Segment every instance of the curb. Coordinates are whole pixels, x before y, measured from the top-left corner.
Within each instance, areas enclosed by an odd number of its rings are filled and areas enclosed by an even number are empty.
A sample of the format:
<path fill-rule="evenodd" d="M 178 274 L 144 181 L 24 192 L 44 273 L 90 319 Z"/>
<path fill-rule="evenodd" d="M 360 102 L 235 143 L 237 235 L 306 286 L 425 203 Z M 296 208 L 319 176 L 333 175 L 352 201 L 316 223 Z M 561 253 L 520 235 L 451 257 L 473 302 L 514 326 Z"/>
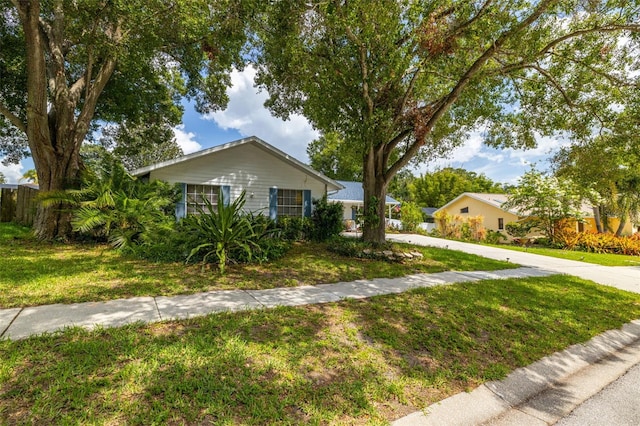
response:
<path fill-rule="evenodd" d="M 552 424 L 570 412 L 577 406 L 623 374 L 640 361 L 640 319 L 626 324 L 619 330 L 609 330 L 582 344 L 575 344 L 564 350 L 548 356 L 528 366 L 517 369 L 502 380 L 489 382 L 468 393 L 460 393 L 427 407 L 424 411 L 416 412 L 393 422 L 393 426 L 444 425 L 467 425 L 490 424 L 494 425 L 523 424 Z"/>

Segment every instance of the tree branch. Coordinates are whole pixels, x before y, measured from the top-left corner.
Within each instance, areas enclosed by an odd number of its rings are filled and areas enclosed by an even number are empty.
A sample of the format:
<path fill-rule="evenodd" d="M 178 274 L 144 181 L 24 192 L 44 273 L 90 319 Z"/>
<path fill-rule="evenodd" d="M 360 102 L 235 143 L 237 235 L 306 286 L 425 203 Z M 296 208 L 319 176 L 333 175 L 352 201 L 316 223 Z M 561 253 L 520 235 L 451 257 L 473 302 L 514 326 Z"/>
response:
<path fill-rule="evenodd" d="M 531 14 L 516 25 L 508 30 L 502 33 L 469 68 L 452 89 L 449 94 L 442 98 L 442 102 L 435 110 L 425 125 L 426 130 L 432 129 L 440 118 L 445 114 L 459 97 L 471 80 L 509 39 L 535 22 L 548 8 L 555 0 L 543 0 Z M 405 166 L 424 144 L 424 136 L 409 146 L 405 152 L 388 170 L 388 174 L 392 175 Z"/>
<path fill-rule="evenodd" d="M 7 108 L 4 105 L 0 104 L 0 113 L 13 125 L 21 131 L 26 134 L 27 129 L 26 125 L 20 118 Z"/>
<path fill-rule="evenodd" d="M 75 143 L 78 147 L 82 142 L 89 128 L 89 124 L 93 116 L 98 99 L 107 83 L 115 70 L 116 60 L 114 57 L 109 57 L 104 62 L 98 71 L 94 80 L 87 88 L 87 94 L 81 111 L 76 122 L 76 138 Z M 122 32 L 119 22 L 110 32 L 113 41 L 117 43 L 121 41 L 122 37 Z"/>

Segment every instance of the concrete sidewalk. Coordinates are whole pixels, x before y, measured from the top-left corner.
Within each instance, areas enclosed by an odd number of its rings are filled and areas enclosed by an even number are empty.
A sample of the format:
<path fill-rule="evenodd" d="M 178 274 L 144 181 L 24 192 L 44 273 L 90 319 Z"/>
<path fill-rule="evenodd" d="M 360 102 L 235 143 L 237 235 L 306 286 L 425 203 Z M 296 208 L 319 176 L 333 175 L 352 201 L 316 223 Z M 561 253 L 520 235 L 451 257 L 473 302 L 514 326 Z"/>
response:
<path fill-rule="evenodd" d="M 269 308 L 279 306 L 295 306 L 311 304 L 333 302 L 351 298 L 355 299 L 402 292 L 416 288 L 490 279 L 523 278 L 535 276 L 546 276 L 554 273 L 536 268 L 518 268 L 488 272 L 486 271 L 444 272 L 431 274 L 416 274 L 393 279 L 376 279 L 311 286 L 287 287 L 262 290 L 227 290 L 169 297 L 141 297 L 100 302 L 92 302 L 68 304 L 59 304 L 0 310 L 0 338 L 19 339 L 47 332 L 51 332 L 73 326 L 92 328 L 96 326 L 113 327 L 136 322 L 152 322 L 174 319 L 180 319 L 217 312 Z"/>

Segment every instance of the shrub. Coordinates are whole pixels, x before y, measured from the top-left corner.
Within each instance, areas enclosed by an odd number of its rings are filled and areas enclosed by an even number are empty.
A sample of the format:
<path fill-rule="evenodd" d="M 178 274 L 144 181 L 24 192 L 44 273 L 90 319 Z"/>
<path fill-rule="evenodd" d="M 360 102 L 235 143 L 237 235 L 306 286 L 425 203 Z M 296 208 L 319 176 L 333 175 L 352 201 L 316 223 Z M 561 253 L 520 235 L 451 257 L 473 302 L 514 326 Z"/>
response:
<path fill-rule="evenodd" d="M 339 235 L 343 227 L 342 221 L 343 215 L 343 203 L 328 203 L 326 196 L 314 201 L 314 210 L 311 219 L 311 238 L 315 241 L 325 241 L 335 236 Z"/>
<path fill-rule="evenodd" d="M 413 232 L 417 229 L 418 225 L 422 220 L 422 211 L 420 207 L 415 203 L 411 202 L 403 202 L 401 208 L 401 221 L 403 230 L 409 232 Z"/>
<path fill-rule="evenodd" d="M 578 249 L 589 252 L 598 253 L 609 253 L 616 254 L 640 256 L 640 239 L 633 236 L 615 236 L 614 234 L 585 232 L 579 233 L 572 230 L 564 229 L 556 233 L 556 241 L 562 248 L 572 250 Z"/>
<path fill-rule="evenodd" d="M 470 230 L 471 238 L 476 241 L 483 241 L 487 234 L 486 230 L 483 225 L 484 217 L 480 215 L 476 216 L 468 217 L 467 221 Z"/>
<path fill-rule="evenodd" d="M 501 241 L 506 240 L 506 236 L 499 232 L 491 230 L 489 230 L 486 235 L 485 240 L 487 243 L 492 244 L 498 244 L 503 242 Z"/>
<path fill-rule="evenodd" d="M 328 241 L 327 247 L 329 251 L 347 257 L 358 257 L 362 251 L 365 246 L 361 239 L 343 237 L 337 236 Z"/>
<path fill-rule="evenodd" d="M 440 236 L 444 238 L 451 238 L 454 234 L 454 228 L 453 217 L 444 210 L 434 213 L 434 219 L 437 225 Z"/>
<path fill-rule="evenodd" d="M 525 221 L 521 222 L 510 222 L 505 225 L 505 230 L 507 234 L 514 238 L 525 238 L 530 232 L 534 225 L 531 222 Z"/>
<path fill-rule="evenodd" d="M 311 225 L 308 218 L 283 216 L 278 218 L 277 223 L 279 230 L 279 234 L 282 239 L 289 241 L 301 241 L 306 239 L 309 237 Z"/>

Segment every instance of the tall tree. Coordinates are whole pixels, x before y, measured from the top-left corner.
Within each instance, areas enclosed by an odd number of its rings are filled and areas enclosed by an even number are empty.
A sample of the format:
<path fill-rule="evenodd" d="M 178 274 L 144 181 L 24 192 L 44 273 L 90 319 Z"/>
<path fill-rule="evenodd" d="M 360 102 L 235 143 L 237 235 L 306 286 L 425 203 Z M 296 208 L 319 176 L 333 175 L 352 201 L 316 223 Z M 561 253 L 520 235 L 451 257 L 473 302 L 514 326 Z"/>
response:
<path fill-rule="evenodd" d="M 465 133 L 482 125 L 487 129 L 489 142 L 495 145 L 534 146 L 536 133 L 547 135 L 562 129 L 585 133 L 606 112 L 624 78 L 613 71 L 625 69 L 633 56 L 633 42 L 621 47 L 618 37 L 639 29 L 637 3 L 625 1 L 542 0 L 468 1 L 440 0 L 313 0 L 308 1 L 284 0 L 274 2 L 273 11 L 260 29 L 262 44 L 257 51 L 258 83 L 267 88 L 271 96 L 266 105 L 282 118 L 294 112 L 302 112 L 321 132 L 338 131 L 362 162 L 365 210 L 364 239 L 378 244 L 385 239 L 383 215 L 386 190 L 393 176 L 412 160 L 425 161 L 442 155 L 461 142 Z"/>
<path fill-rule="evenodd" d="M 421 205 L 432 207 L 441 207 L 461 194 L 465 192 L 498 193 L 504 193 L 503 187 L 500 184 L 493 181 L 484 174 L 479 174 L 459 168 L 445 168 L 434 172 L 425 174 L 419 178 L 415 179 L 411 186 L 411 190 L 414 200 Z"/>
<path fill-rule="evenodd" d="M 244 30 L 250 10 L 242 0 L 178 0 L 166 1 L 130 0 L 124 1 L 0 0 L 0 117 L 0 148 L 17 158 L 27 143 L 36 168 L 41 189 L 45 191 L 61 190 L 77 183 L 81 167 L 80 148 L 95 121 L 121 122 L 124 118 L 139 119 L 141 115 L 170 117 L 174 121 L 179 120 L 181 109 L 179 102 L 182 94 L 195 99 L 199 111 L 209 111 L 226 104 L 225 86 L 229 84 L 229 73 L 233 63 L 242 64 L 240 52 L 245 43 Z M 70 231 L 69 215 L 54 206 L 40 205 L 33 225 L 41 238 L 66 237 Z"/>
<path fill-rule="evenodd" d="M 119 125 L 104 128 L 100 140 L 100 144 L 114 155 L 123 165 L 129 171 L 155 163 L 180 157 L 184 154 L 181 148 L 177 143 L 174 132 L 168 123 L 162 123 L 132 122 L 128 120 Z"/>
<path fill-rule="evenodd" d="M 0 172 L 0 184 L 6 183 L 6 178 L 2 172 Z"/>

